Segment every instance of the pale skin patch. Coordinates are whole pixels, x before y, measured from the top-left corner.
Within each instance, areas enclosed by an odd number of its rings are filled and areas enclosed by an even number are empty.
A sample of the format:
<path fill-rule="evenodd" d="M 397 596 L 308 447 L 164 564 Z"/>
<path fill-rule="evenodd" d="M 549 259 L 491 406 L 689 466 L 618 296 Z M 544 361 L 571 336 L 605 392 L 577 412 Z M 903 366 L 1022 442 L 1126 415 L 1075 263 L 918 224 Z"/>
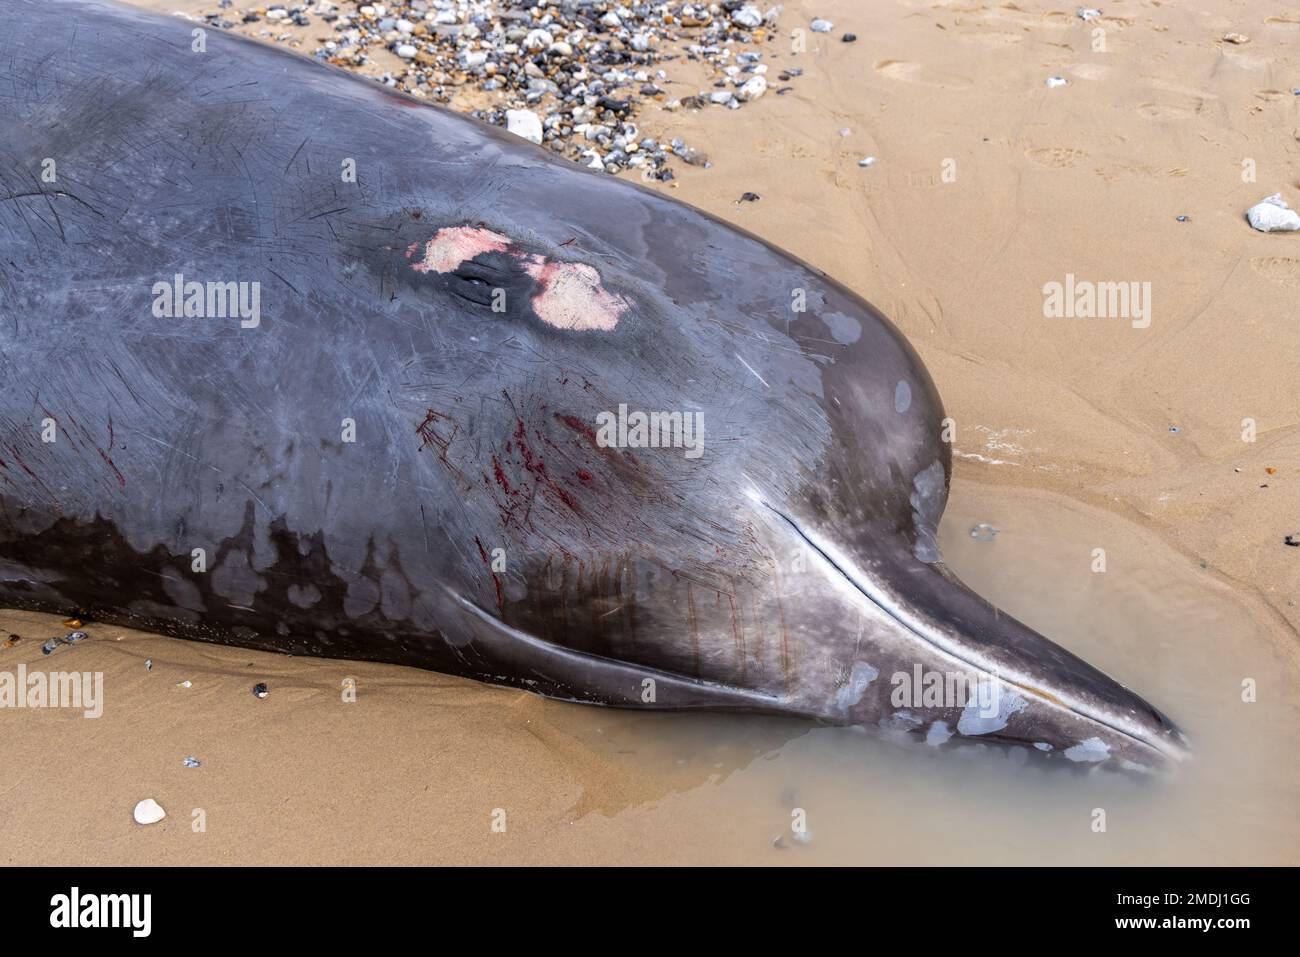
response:
<path fill-rule="evenodd" d="M 625 299 L 606 290 L 596 269 L 586 264 L 549 260 L 539 255 L 515 251 L 511 253 L 541 288 L 531 299 L 534 312 L 542 321 L 558 329 L 577 331 L 612 331 L 629 306 Z M 443 228 L 424 244 L 419 261 L 412 264 L 411 269 L 423 273 L 448 273 L 479 256 L 490 252 L 507 252 L 512 245 L 511 238 L 482 227 L 460 226 Z M 420 253 L 421 243 L 413 243 L 407 248 L 406 258 L 410 259 Z"/>
<path fill-rule="evenodd" d="M 577 331 L 612 331 L 628 305 L 624 300 L 604 289 L 598 271 L 586 264 L 547 261 L 535 256 L 524 261 L 524 268 L 542 288 L 532 299 L 533 310 L 541 320 L 557 328 Z"/>
<path fill-rule="evenodd" d="M 421 261 L 411 265 L 415 271 L 425 273 L 429 272 L 446 273 L 453 271 L 465 262 L 472 260 L 482 254 L 493 252 L 503 252 L 510 246 L 510 238 L 484 228 L 464 226 L 440 229 L 425 245 Z M 412 244 L 407 251 L 407 259 L 414 254 L 420 244 Z"/>

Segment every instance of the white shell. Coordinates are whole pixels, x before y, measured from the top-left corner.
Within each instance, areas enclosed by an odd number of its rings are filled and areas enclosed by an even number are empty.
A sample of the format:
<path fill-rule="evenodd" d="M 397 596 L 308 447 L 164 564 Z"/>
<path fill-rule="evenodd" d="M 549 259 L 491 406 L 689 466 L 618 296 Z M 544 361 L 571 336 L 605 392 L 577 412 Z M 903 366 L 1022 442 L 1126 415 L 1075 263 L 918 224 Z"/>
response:
<path fill-rule="evenodd" d="M 152 798 L 146 798 L 138 803 L 135 807 L 133 814 L 135 822 L 142 825 L 147 825 L 156 823 L 166 817 L 165 812 L 159 804 Z"/>

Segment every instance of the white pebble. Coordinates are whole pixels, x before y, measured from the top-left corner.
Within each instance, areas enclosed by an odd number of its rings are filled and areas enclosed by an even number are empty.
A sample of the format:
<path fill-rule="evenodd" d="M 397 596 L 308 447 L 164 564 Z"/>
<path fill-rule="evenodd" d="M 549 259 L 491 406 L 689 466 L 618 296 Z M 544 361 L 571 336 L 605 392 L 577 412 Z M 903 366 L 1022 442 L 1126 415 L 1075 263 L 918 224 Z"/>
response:
<path fill-rule="evenodd" d="M 156 823 L 166 817 L 165 812 L 153 798 L 147 798 L 139 802 L 134 809 L 133 816 L 136 823 L 146 825 Z"/>
<path fill-rule="evenodd" d="M 811 28 L 814 32 L 827 33 L 833 30 L 834 26 L 832 22 L 822 19 L 814 19 L 811 24 Z"/>
<path fill-rule="evenodd" d="M 542 143 L 543 133 L 542 122 L 535 112 L 528 110 L 506 110 L 507 131 L 537 144 Z"/>
<path fill-rule="evenodd" d="M 1068 80 L 1059 76 L 1053 76 L 1045 79 L 1045 85 L 1050 88 L 1062 87 L 1068 85 Z"/>
<path fill-rule="evenodd" d="M 868 156 L 859 161 L 859 167 L 872 167 L 876 162 L 876 158 L 873 156 Z"/>
<path fill-rule="evenodd" d="M 756 100 L 763 96 L 767 88 L 767 81 L 762 75 L 756 75 L 741 86 L 736 95 L 739 100 L 747 102 Z"/>

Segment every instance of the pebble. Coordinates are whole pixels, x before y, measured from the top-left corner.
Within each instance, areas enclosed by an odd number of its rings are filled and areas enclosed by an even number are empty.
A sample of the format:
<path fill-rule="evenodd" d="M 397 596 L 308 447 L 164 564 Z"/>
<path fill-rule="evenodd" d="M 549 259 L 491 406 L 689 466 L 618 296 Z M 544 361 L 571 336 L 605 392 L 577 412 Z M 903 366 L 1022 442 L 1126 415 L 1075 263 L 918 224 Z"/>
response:
<path fill-rule="evenodd" d="M 1233 32 L 1224 35 L 1223 40 L 1230 43 L 1237 45 L 1245 44 L 1250 42 L 1250 38 L 1243 34 Z"/>
<path fill-rule="evenodd" d="M 756 193 L 746 191 L 740 198 L 739 202 L 751 202 L 758 201 L 761 197 Z"/>
<path fill-rule="evenodd" d="M 474 118 L 506 128 L 575 161 L 616 174 L 635 167 L 661 181 L 673 178 L 667 163 L 674 154 L 662 146 L 640 147 L 634 125 L 637 117 L 648 112 L 667 121 L 674 110 L 716 103 L 732 110 L 760 99 L 767 90 L 764 46 L 779 43 L 781 6 L 734 0 L 716 4 L 677 0 L 615 4 L 606 0 L 560 0 L 496 3 L 473 0 L 396 0 L 388 5 L 366 4 L 353 12 L 324 3 L 309 7 L 317 18 L 331 24 L 332 36 L 283 35 L 291 44 L 318 42 L 314 56 L 333 65 L 354 69 L 373 63 L 372 50 L 392 51 L 402 63 L 377 82 L 433 102 L 448 104 L 463 94 L 481 93 L 489 105 L 468 111 Z M 702 64 L 722 95 L 705 92 L 676 100 L 667 94 L 670 64 L 689 60 Z M 245 23 L 264 18 L 287 22 L 277 11 L 286 11 L 295 24 L 308 6 L 279 5 L 248 10 Z M 511 129 L 511 113 L 533 113 L 539 121 L 515 119 Z M 219 13 L 205 18 L 219 25 Z"/>
<path fill-rule="evenodd" d="M 1293 547 L 1300 547 L 1300 534 L 1289 534 L 1285 536 L 1284 543 L 1285 545 Z"/>
<path fill-rule="evenodd" d="M 189 679 L 178 682 L 178 686 L 187 689 L 192 687 L 192 683 Z"/>
<path fill-rule="evenodd" d="M 196 768 L 201 765 L 201 761 L 192 756 L 187 756 L 183 761 L 183 765 L 188 768 Z"/>
<path fill-rule="evenodd" d="M 137 803 L 133 812 L 133 818 L 137 824 L 146 825 L 157 823 L 166 816 L 162 807 L 152 798 L 147 798 Z"/>
<path fill-rule="evenodd" d="M 763 96 L 767 88 L 766 79 L 761 75 L 756 75 L 744 83 L 736 94 L 736 98 L 742 102 L 751 102 Z"/>
<path fill-rule="evenodd" d="M 1188 215 L 1180 215 L 1176 217 L 1177 221 L 1181 223 L 1190 221 Z"/>
<path fill-rule="evenodd" d="M 865 168 L 874 166 L 877 160 L 875 156 L 868 156 L 858 161 L 858 165 Z"/>
<path fill-rule="evenodd" d="M 543 139 L 543 126 L 541 118 L 534 112 L 529 110 L 506 110 L 506 124 L 509 132 L 540 145 Z"/>
<path fill-rule="evenodd" d="M 979 523 L 972 527 L 970 533 L 971 537 L 978 541 L 985 542 L 992 541 L 998 532 L 998 529 L 986 523 Z"/>
<path fill-rule="evenodd" d="M 268 695 L 268 688 L 266 684 L 258 682 L 253 688 L 252 692 L 254 696 L 260 699 L 265 699 Z"/>
<path fill-rule="evenodd" d="M 812 21 L 811 26 L 812 32 L 825 33 L 831 32 L 834 28 L 834 23 L 820 18 Z"/>
<path fill-rule="evenodd" d="M 1081 8 L 1076 9 L 1076 14 L 1078 18 L 1086 22 L 1099 18 L 1102 14 L 1101 10 L 1094 8 Z"/>
<path fill-rule="evenodd" d="M 851 43 L 856 42 L 857 38 L 856 34 L 850 33 L 845 33 L 842 37 L 842 42 L 847 43 Z"/>
<path fill-rule="evenodd" d="M 145 661 L 146 670 L 151 670 L 153 666 L 152 659 L 148 657 Z"/>
<path fill-rule="evenodd" d="M 1044 84 L 1049 88 L 1062 87 L 1068 85 L 1069 81 L 1063 77 L 1057 76 L 1047 77 Z"/>
<path fill-rule="evenodd" d="M 73 631 L 64 636 L 52 638 L 42 645 L 42 653 L 47 656 L 53 653 L 59 644 L 74 644 L 88 637 L 87 633 L 83 631 Z"/>

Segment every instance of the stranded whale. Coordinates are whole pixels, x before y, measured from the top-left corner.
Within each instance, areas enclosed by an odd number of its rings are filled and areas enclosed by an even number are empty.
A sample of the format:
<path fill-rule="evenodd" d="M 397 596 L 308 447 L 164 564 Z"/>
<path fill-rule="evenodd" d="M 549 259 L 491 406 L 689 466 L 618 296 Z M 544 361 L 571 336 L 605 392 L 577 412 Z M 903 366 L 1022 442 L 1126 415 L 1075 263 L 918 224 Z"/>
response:
<path fill-rule="evenodd" d="M 0 604 L 72 613 L 195 639 L 304 654 L 405 663 L 582 701 L 630 707 L 759 711 L 912 731 L 934 745 L 965 737 L 1010 741 L 1079 760 L 1153 765 L 1182 752 L 1174 726 L 1142 698 L 969 592 L 943 565 L 934 538 L 949 486 L 950 452 L 939 395 L 913 349 L 875 308 L 831 279 L 754 237 L 656 193 L 575 166 L 508 134 L 275 49 L 210 31 L 204 52 L 191 49 L 192 24 L 95 2 L 13 1 L 5 12 L 0 146 Z"/>

